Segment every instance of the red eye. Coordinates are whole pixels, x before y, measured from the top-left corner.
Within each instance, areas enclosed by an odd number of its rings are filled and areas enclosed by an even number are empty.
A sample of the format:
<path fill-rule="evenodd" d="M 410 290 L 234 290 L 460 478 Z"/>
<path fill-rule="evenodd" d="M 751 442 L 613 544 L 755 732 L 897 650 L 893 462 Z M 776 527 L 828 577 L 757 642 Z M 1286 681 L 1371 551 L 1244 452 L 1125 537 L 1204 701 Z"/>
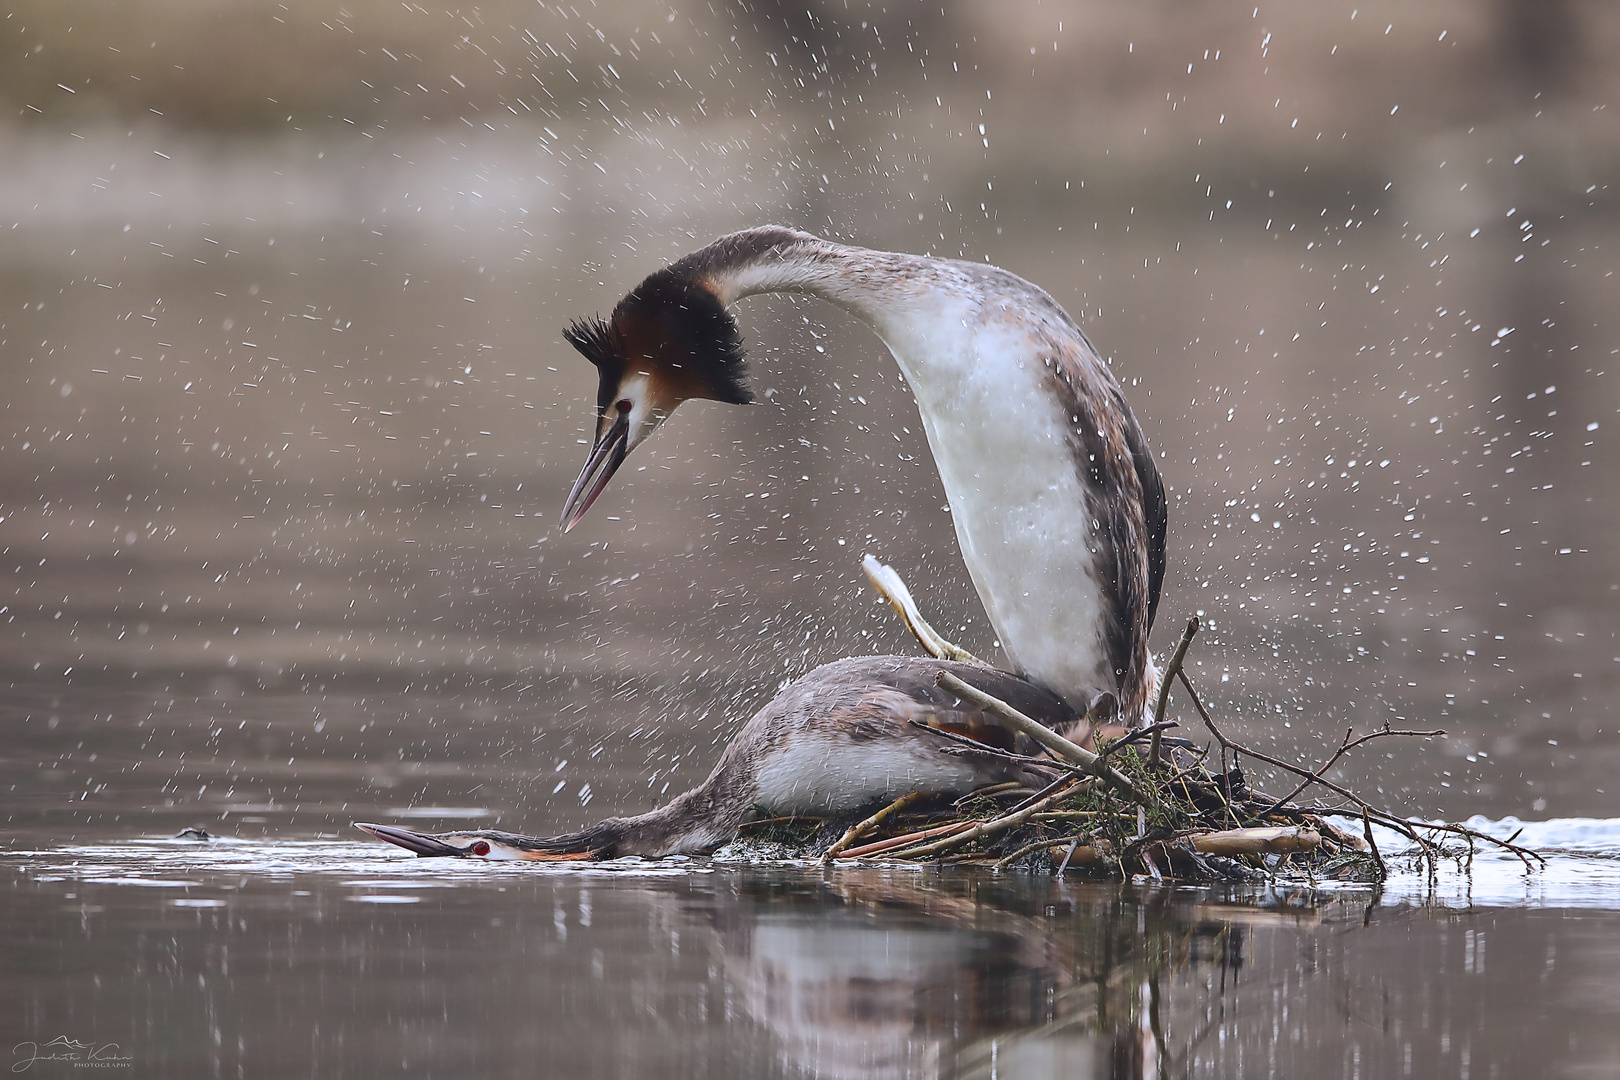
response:
<path fill-rule="evenodd" d="M 475 841 L 470 848 L 473 855 L 481 857 L 489 854 L 491 849 L 490 844 L 486 841 L 481 839 Z"/>

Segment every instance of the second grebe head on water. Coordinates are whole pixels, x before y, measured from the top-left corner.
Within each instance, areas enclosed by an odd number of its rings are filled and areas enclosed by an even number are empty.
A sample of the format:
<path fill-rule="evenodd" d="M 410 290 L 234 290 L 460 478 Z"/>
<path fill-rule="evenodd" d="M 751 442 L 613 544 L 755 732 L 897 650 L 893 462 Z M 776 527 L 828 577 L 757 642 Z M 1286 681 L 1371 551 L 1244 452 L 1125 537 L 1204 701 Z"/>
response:
<path fill-rule="evenodd" d="M 939 686 L 939 674 L 946 671 L 1081 745 L 1094 748 L 1092 725 L 1049 691 L 990 667 L 913 657 L 881 656 L 843 659 L 814 670 L 783 689 L 741 728 L 704 782 L 657 809 L 634 817 L 610 818 L 578 833 L 537 838 L 485 829 L 426 834 L 388 825 L 356 823 L 366 833 L 422 856 L 529 861 L 558 861 L 710 852 L 734 839 L 741 823 L 753 817 L 848 814 L 916 791 L 956 797 L 988 784 L 1016 780 L 1039 788 L 1055 775 L 1032 760 L 998 752 L 1038 750 L 996 716 Z M 988 748 L 986 753 L 973 753 L 951 736 L 962 736 Z"/>

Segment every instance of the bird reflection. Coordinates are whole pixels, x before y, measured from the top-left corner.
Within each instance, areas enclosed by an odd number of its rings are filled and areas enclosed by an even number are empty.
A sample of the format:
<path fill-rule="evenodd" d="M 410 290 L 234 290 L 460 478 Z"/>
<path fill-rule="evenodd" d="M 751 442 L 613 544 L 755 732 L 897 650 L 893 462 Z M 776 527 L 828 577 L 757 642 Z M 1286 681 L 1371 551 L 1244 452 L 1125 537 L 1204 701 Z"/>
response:
<path fill-rule="evenodd" d="M 1244 965 L 1247 926 L 1220 921 L 1213 910 L 1175 901 L 1171 892 L 1134 896 L 1113 886 L 1034 879 L 936 877 L 896 879 L 879 871 L 863 871 L 820 882 L 742 879 L 715 908 L 714 920 L 723 940 L 725 976 L 745 1012 L 775 1036 L 786 1064 L 818 1077 L 908 1080 L 914 1077 L 1107 1077 L 1125 1080 L 1181 1074 L 1194 1046 L 1216 1028 L 1220 996 Z M 1178 1014 L 1169 1016 L 1160 984 L 1177 985 Z M 1201 1010 L 1187 991 L 1188 982 L 1205 988 Z"/>

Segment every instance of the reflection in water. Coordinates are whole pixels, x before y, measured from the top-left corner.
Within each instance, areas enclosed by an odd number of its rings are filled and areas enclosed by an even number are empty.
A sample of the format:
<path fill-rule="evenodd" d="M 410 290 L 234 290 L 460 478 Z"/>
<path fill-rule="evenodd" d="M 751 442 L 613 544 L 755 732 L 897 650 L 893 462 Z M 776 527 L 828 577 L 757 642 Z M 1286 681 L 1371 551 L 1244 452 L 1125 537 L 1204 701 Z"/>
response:
<path fill-rule="evenodd" d="M 1184 918 L 1169 911 L 1166 894 L 1128 912 L 1090 889 L 1056 888 L 1050 896 L 1033 895 L 1026 882 L 1007 889 L 987 882 L 964 893 L 909 876 L 795 888 L 764 882 L 739 891 L 743 917 L 722 927 L 728 975 L 750 1015 L 777 1036 L 786 1056 L 811 1075 L 832 1077 L 1025 1076 L 1138 1078 L 1158 1075 L 1193 1048 L 1172 1049 L 1161 1013 L 1160 980 L 1178 972 L 1218 972 L 1212 983 L 1216 998 L 1226 984 L 1226 969 L 1240 969 L 1245 928 Z"/>
<path fill-rule="evenodd" d="M 400 858 L 356 842 L 159 842 L 37 851 L 1 862 L 12 914 L 0 929 L 1 995 L 13 1043 L 62 1035 L 118 1043 L 149 1073 L 180 1077 L 263 1072 L 269 1063 L 317 1075 L 517 1075 L 723 1077 L 1506 1077 L 1580 1073 L 1620 1055 L 1607 995 L 1620 954 L 1620 914 L 1608 909 L 1372 903 L 1370 894 L 1139 888 L 1029 876 L 868 868 L 733 868 L 698 860 L 620 861 L 582 870 Z"/>

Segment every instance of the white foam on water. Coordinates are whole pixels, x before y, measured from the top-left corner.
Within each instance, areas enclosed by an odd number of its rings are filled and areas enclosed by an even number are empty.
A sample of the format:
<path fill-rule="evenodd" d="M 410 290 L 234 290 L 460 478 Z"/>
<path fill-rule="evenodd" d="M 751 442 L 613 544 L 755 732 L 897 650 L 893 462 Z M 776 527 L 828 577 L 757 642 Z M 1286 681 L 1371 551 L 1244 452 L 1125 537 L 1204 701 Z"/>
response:
<path fill-rule="evenodd" d="M 392 894 L 388 895 L 362 895 L 346 897 L 345 899 L 354 902 L 378 904 L 411 904 L 420 902 L 421 897 L 405 895 Z"/>
<path fill-rule="evenodd" d="M 1461 824 L 1482 834 L 1504 840 L 1539 854 L 1546 863 L 1530 860 L 1535 870 L 1527 872 L 1525 862 L 1507 850 L 1475 841 L 1472 859 L 1440 859 L 1437 872 L 1432 878 L 1409 839 L 1391 830 L 1375 827 L 1374 836 L 1393 873 L 1383 888 L 1386 899 L 1460 906 L 1620 909 L 1620 819 L 1563 818 L 1529 822 L 1513 817 L 1495 820 L 1476 815 Z M 1451 837 L 1447 846 L 1454 851 L 1467 848 L 1467 844 Z"/>

